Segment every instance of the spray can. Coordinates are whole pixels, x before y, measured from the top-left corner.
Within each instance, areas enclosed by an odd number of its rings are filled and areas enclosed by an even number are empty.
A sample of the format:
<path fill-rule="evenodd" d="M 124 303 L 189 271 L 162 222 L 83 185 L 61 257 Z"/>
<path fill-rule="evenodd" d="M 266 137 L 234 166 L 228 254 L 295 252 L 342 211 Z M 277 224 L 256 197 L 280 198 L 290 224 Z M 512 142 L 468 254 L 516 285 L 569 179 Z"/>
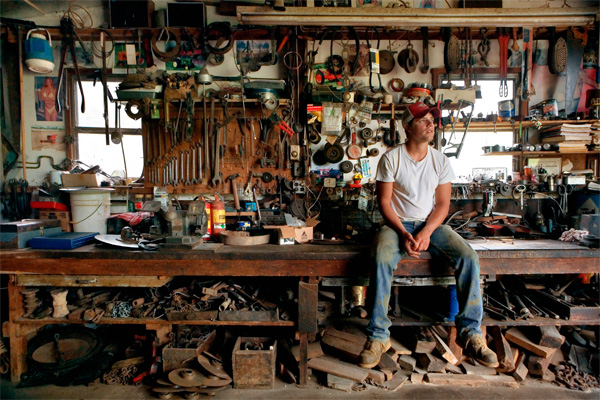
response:
<path fill-rule="evenodd" d="M 209 239 L 212 232 L 212 226 L 211 219 L 212 221 L 211 212 L 211 203 L 207 202 L 205 202 L 205 207 L 207 218 L 207 231 L 205 236 L 204 237 Z"/>
<path fill-rule="evenodd" d="M 211 220 L 212 218 L 211 229 L 212 227 L 211 236 L 216 239 L 219 239 L 221 231 L 226 230 L 225 208 L 224 203 L 218 194 L 216 194 L 215 199 L 211 204 Z"/>

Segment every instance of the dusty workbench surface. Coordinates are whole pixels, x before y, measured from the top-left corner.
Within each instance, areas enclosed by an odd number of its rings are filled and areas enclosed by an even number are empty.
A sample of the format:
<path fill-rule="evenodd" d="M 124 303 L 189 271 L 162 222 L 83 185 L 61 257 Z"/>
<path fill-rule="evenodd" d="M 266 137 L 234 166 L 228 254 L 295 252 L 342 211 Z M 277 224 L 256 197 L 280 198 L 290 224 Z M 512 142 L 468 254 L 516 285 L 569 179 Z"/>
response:
<path fill-rule="evenodd" d="M 162 275 L 171 276 L 184 275 L 247 276 L 356 276 L 368 274 L 369 246 L 352 244 L 330 245 L 303 244 L 299 245 L 213 246 L 206 250 L 173 249 L 156 251 L 146 251 L 108 246 L 87 245 L 73 250 L 43 250 L 25 249 L 0 251 L 0 273 L 80 274 L 85 275 Z M 481 274 L 519 274 L 600 272 L 600 250 L 554 240 L 496 240 L 476 239 L 469 242 L 481 258 Z M 419 260 L 407 257 L 399 264 L 397 275 L 427 276 L 452 273 L 450 269 L 432 261 L 428 253 L 424 253 Z"/>

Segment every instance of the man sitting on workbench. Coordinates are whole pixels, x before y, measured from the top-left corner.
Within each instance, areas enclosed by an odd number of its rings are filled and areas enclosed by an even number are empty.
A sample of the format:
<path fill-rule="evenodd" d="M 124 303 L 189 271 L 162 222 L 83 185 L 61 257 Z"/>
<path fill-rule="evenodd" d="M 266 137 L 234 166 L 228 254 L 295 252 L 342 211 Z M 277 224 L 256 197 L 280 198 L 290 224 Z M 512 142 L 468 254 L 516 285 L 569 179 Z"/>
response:
<path fill-rule="evenodd" d="M 371 279 L 370 292 L 373 308 L 367 329 L 369 340 L 360 355 L 360 367 L 371 368 L 378 365 L 381 355 L 391 348 L 389 329 L 391 323 L 387 315 L 393 274 L 404 254 L 418 258 L 421 251 L 429 251 L 432 255 L 450 263 L 455 270 L 459 313 L 455 318 L 458 331 L 457 343 L 464 349 L 464 354 L 489 367 L 498 367 L 497 355 L 488 348 L 480 328 L 483 309 L 479 282 L 480 272 L 478 257 L 474 249 L 447 225 L 441 225 L 448 213 L 451 199 L 451 180 L 455 177 L 447 156 L 428 145 L 434 139 L 435 127 L 434 119 L 440 116 L 440 109 L 419 102 L 408 106 L 402 117 L 402 123 L 407 135 L 407 142 L 388 151 L 380 160 L 376 176 L 378 205 L 385 222 L 375 239 L 372 248 L 375 264 L 374 275 Z"/>

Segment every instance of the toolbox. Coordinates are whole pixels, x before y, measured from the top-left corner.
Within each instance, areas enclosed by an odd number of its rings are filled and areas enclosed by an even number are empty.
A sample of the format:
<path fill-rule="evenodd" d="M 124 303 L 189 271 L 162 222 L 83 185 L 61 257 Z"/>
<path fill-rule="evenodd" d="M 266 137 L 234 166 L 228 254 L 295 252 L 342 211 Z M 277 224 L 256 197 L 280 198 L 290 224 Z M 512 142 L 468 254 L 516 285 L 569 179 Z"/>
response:
<path fill-rule="evenodd" d="M 36 237 L 61 233 L 62 231 L 60 220 L 42 220 L 30 219 L 21 221 L 9 222 L 0 224 L 0 249 L 19 249 L 27 247 L 30 240 Z"/>
<path fill-rule="evenodd" d="M 274 385 L 277 341 L 269 338 L 259 337 L 238 337 L 233 350 L 232 359 L 233 379 L 234 387 L 240 389 L 250 388 L 251 389 L 273 389 Z"/>
<path fill-rule="evenodd" d="M 48 249 L 71 250 L 85 245 L 93 241 L 95 236 L 99 234 L 96 232 L 92 233 L 84 232 L 63 232 L 57 234 L 33 238 L 29 242 L 29 246 L 35 249 Z"/>

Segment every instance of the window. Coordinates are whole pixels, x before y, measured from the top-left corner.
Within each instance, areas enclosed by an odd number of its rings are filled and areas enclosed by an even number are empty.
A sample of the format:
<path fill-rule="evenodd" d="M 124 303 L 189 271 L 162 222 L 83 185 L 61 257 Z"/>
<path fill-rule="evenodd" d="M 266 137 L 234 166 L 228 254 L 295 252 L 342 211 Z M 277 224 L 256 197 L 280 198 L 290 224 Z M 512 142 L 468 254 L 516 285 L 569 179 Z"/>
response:
<path fill-rule="evenodd" d="M 143 175 L 144 160 L 143 155 L 143 146 L 141 130 L 141 119 L 135 120 L 129 117 L 125 111 L 125 102 L 120 103 L 120 120 L 122 139 L 122 144 L 116 144 L 111 140 L 109 145 L 106 145 L 105 130 L 103 88 L 102 83 L 98 80 L 95 85 L 91 79 L 82 79 L 82 83 L 86 109 L 84 113 L 81 113 L 81 95 L 76 81 L 72 86 L 76 105 L 71 107 L 73 117 L 74 133 L 76 137 L 75 146 L 75 158 L 89 166 L 98 165 L 105 172 L 111 175 L 124 177 L 126 171 L 129 178 L 137 178 Z M 116 107 L 115 103 L 109 103 L 108 109 L 109 131 L 112 136 L 116 131 L 115 124 Z M 119 82 L 116 77 L 107 82 L 108 88 L 112 95 L 113 99 L 117 98 L 115 92 Z"/>
<path fill-rule="evenodd" d="M 488 130 L 480 130 L 468 129 L 459 158 L 449 157 L 450 162 L 457 177 L 457 182 L 468 182 L 474 179 L 482 179 L 497 178 L 506 180 L 507 176 L 512 174 L 512 156 L 485 156 L 483 147 L 497 145 L 508 147 L 514 145 L 513 130 L 503 130 L 497 129 L 495 133 L 493 127 Z M 476 99 L 472 117 L 476 119 L 480 113 L 484 118 L 488 115 L 498 113 L 498 102 L 505 100 L 514 100 L 514 94 L 515 80 L 508 77 L 508 97 L 499 97 L 499 90 L 500 80 L 493 79 L 478 80 L 482 95 L 482 99 Z M 455 136 L 452 140 L 453 145 L 461 142 L 464 130 L 461 124 L 457 124 Z M 451 134 L 451 125 L 446 125 L 444 138 L 449 139 Z M 452 80 L 452 83 L 458 87 L 465 82 Z M 449 143 L 441 149 L 451 151 L 451 144 Z M 497 174 L 496 171 L 506 171 L 505 175 Z M 443 116 L 449 115 L 449 111 L 444 110 Z M 470 107 L 464 109 L 465 114 L 470 111 Z M 515 104 L 515 109 L 518 109 L 518 104 Z"/>

